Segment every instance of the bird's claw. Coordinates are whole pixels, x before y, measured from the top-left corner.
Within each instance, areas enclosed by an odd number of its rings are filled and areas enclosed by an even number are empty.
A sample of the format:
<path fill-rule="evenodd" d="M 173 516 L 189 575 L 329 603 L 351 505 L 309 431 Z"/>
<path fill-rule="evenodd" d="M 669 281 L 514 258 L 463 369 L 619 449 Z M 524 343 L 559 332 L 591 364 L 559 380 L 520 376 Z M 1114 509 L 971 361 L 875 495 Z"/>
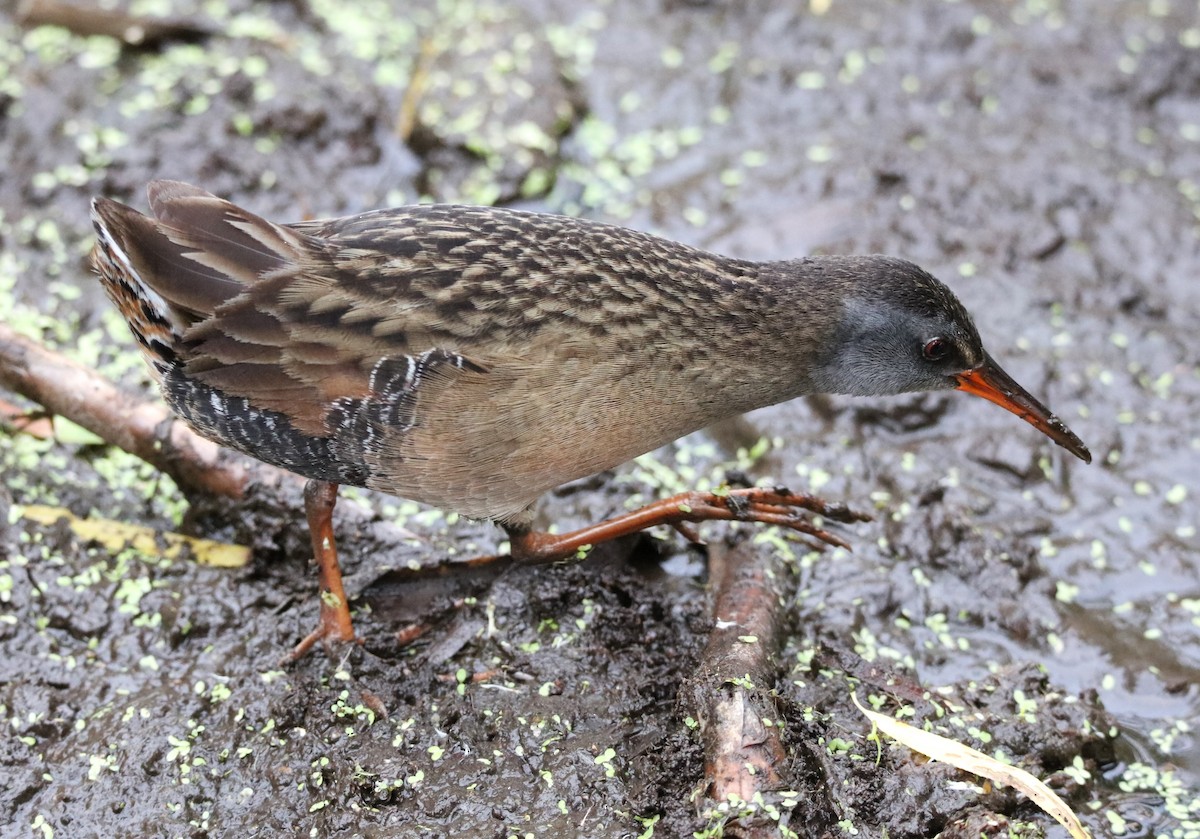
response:
<path fill-rule="evenodd" d="M 350 625 L 348 608 L 342 615 L 342 609 L 335 605 L 331 606 L 322 599 L 321 614 L 317 627 L 297 644 L 289 653 L 282 657 L 279 663 L 281 667 L 292 664 L 306 656 L 319 641 L 332 656 L 335 646 L 339 646 L 362 643 L 362 639 L 356 635 Z"/>
<path fill-rule="evenodd" d="M 691 493 L 680 497 L 679 508 L 685 511 L 680 520 L 695 522 L 713 519 L 735 520 L 780 526 L 812 537 L 825 545 L 850 549 L 849 543 L 815 524 L 804 513 L 809 513 L 841 523 L 857 523 L 871 520 L 871 516 L 853 509 L 842 503 L 831 503 L 816 497 L 793 492 L 785 487 L 753 487 L 728 490 L 725 494 Z"/>

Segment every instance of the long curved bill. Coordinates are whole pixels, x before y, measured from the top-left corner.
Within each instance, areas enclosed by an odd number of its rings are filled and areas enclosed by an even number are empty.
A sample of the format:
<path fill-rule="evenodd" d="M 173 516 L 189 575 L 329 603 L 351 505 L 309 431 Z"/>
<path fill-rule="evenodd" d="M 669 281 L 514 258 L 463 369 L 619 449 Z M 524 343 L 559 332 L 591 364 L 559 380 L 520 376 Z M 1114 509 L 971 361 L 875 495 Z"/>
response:
<path fill-rule="evenodd" d="M 1091 453 L 1081 440 L 1059 419 L 1007 374 L 990 356 L 985 354 L 983 364 L 956 376 L 957 389 L 986 399 L 1008 410 L 1032 425 L 1058 444 L 1085 462 L 1091 463 Z"/>

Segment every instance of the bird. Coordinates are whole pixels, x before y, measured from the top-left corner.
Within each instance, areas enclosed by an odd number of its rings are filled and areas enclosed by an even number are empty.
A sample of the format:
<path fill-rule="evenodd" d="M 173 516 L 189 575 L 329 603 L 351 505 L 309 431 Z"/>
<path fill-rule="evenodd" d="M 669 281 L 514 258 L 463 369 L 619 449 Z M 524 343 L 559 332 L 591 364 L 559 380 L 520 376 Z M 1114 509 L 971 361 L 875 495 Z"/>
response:
<path fill-rule="evenodd" d="M 91 215 L 96 235 L 90 263 L 131 330 L 171 409 L 198 434 L 305 478 L 305 506 L 321 592 L 318 626 L 292 650 L 297 658 L 316 644 L 356 640 L 334 542 L 332 518 L 339 485 L 363 486 L 498 524 L 507 533 L 513 560 L 535 564 L 580 557 L 596 544 L 651 527 L 733 519 L 786 526 L 830 545 L 848 544 L 822 527 L 824 520 L 851 523 L 869 518 L 844 506 L 782 488 L 748 487 L 681 494 L 564 535 L 534 530 L 533 507 L 539 496 L 562 484 L 600 472 L 697 430 L 747 411 L 810 394 L 884 395 L 957 389 L 1003 406 L 1086 463 L 1092 456 L 1080 438 L 1005 372 L 986 351 L 970 314 L 946 285 L 910 261 L 883 255 L 815 255 L 780 261 L 739 260 L 600 221 L 499 207 L 424 203 L 323 220 L 274 223 L 189 183 L 157 179 L 147 186 L 151 216 L 104 196 L 92 199 Z"/>

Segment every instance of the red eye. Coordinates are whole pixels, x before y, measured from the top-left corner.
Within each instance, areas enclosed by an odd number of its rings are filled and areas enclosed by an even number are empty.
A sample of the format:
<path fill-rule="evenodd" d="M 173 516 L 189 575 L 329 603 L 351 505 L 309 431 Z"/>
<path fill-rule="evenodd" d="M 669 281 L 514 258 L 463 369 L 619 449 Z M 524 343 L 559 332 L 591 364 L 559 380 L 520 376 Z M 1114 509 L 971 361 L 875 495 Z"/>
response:
<path fill-rule="evenodd" d="M 947 356 L 950 350 L 949 342 L 942 338 L 938 337 L 930 340 L 923 346 L 923 355 L 926 360 L 933 362 L 941 361 Z"/>

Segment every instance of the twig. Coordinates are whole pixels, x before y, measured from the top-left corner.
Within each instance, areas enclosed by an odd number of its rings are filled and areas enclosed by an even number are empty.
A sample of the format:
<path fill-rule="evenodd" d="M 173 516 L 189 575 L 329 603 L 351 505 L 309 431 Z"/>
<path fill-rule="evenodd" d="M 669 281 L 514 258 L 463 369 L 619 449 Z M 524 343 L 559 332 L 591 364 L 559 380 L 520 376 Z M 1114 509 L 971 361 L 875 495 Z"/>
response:
<path fill-rule="evenodd" d="M 93 370 L 58 353 L 0 323 L 0 385 L 42 405 L 50 412 L 68 419 L 98 435 L 102 440 L 142 459 L 173 478 L 185 492 L 198 492 L 239 499 L 252 481 L 273 486 L 285 480 L 285 472 L 236 455 L 199 436 L 175 419 L 164 405 L 141 400 L 118 389 Z"/>

